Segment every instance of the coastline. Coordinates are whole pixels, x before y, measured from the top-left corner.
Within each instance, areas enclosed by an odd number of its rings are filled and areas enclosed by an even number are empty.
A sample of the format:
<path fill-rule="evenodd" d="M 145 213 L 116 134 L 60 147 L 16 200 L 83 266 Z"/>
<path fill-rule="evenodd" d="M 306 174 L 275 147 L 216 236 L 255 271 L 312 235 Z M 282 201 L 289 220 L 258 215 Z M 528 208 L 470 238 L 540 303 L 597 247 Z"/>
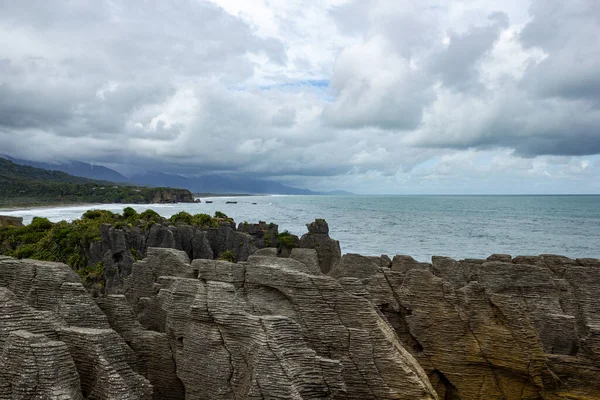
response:
<path fill-rule="evenodd" d="M 23 211 L 27 211 L 35 209 L 50 209 L 60 207 L 73 207 L 80 206 L 84 207 L 95 206 L 102 206 L 106 204 L 100 203 L 60 203 L 54 204 L 42 203 L 44 204 L 34 205 L 12 206 L 0 206 L 0 213 L 8 212 Z"/>
<path fill-rule="evenodd" d="M 26 211 L 34 209 L 48 209 L 60 207 L 73 207 L 86 206 L 100 207 L 109 205 L 120 204 L 120 203 L 45 203 L 34 204 L 30 203 L 21 205 L 0 205 L 0 213 L 7 212 L 22 211 Z M 193 193 L 194 199 L 220 198 L 237 197 L 264 197 L 273 196 L 270 194 L 246 194 L 202 193 Z M 133 204 L 135 205 L 144 206 L 170 204 L 192 204 L 192 202 L 188 203 L 145 203 Z M 129 203 L 121 203 L 125 205 L 133 205 Z"/>

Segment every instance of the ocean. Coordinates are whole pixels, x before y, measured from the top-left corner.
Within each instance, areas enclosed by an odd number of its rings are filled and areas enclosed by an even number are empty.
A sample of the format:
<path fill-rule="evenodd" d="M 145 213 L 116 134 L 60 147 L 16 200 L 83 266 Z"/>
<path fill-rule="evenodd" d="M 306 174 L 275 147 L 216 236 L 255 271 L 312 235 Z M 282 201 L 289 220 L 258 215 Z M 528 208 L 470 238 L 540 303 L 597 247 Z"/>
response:
<path fill-rule="evenodd" d="M 517 255 L 557 254 L 580 258 L 585 257 L 600 258 L 600 195 L 572 196 L 357 196 L 264 196 L 203 198 L 200 204 L 130 205 L 139 211 L 150 208 L 167 217 L 183 210 L 193 214 L 220 211 L 235 219 L 236 223 L 264 221 L 278 223 L 280 232 L 286 230 L 298 235 L 306 232 L 305 224 L 317 218 L 326 218 L 330 229 L 330 236 L 340 241 L 342 253 L 357 253 L 365 255 L 398 254 L 410 255 L 421 261 L 430 261 L 432 254 L 458 258 L 482 258 L 494 253 Z M 40 208 L 1 212 L 6 215 L 22 216 L 26 224 L 35 216 L 46 217 L 52 221 L 78 219 L 84 211 L 91 208 L 100 208 L 118 212 L 128 205 L 118 204 L 101 205 Z M 233 200 L 238 204 L 224 204 Z M 214 203 L 204 203 L 210 199 Z"/>

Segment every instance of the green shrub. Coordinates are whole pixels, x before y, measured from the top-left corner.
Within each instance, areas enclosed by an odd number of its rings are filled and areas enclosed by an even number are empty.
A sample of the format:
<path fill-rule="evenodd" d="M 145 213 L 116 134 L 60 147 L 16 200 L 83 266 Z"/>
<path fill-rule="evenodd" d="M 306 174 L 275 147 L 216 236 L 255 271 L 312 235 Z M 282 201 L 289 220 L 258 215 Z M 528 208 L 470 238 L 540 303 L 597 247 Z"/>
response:
<path fill-rule="evenodd" d="M 104 276 L 105 268 L 103 262 L 100 262 L 93 266 L 85 266 L 76 270 L 76 272 L 81 278 L 86 287 L 90 287 L 95 286 L 101 288 L 105 286 L 105 281 Z"/>
<path fill-rule="evenodd" d="M 218 227 L 218 221 L 207 214 L 196 214 L 195 216 L 194 214 L 192 221 L 193 221 L 193 225 L 197 225 L 197 226 L 210 228 L 213 227 Z"/>
<path fill-rule="evenodd" d="M 88 210 L 82 215 L 82 219 L 93 220 L 101 220 L 108 223 L 112 222 L 118 219 L 118 215 L 115 214 L 110 211 L 106 210 L 100 210 L 94 209 L 96 210 Z"/>
<path fill-rule="evenodd" d="M 153 210 L 149 209 L 144 211 L 139 215 L 141 219 L 147 222 L 147 226 L 144 227 L 148 227 L 155 223 L 158 223 L 162 221 L 162 217 L 156 212 Z"/>
<path fill-rule="evenodd" d="M 151 220 L 155 219 L 160 220 L 161 217 L 160 216 L 158 213 L 151 209 L 147 209 L 140 214 L 140 218 L 146 220 Z"/>
<path fill-rule="evenodd" d="M 37 232 L 46 231 L 52 228 L 53 224 L 54 223 L 50 222 L 47 218 L 38 217 L 34 217 L 32 221 L 29 226 L 30 229 Z"/>
<path fill-rule="evenodd" d="M 177 224 L 177 223 L 191 225 L 193 224 L 193 219 L 192 215 L 184 211 L 182 211 L 176 214 L 175 214 L 169 218 L 169 222 Z"/>
<path fill-rule="evenodd" d="M 298 241 L 299 241 L 298 237 L 285 230 L 284 232 L 278 234 L 277 239 L 277 247 L 282 247 L 293 248 L 298 247 Z"/>
<path fill-rule="evenodd" d="M 130 248 L 130 251 L 133 257 L 136 261 L 142 259 L 142 257 L 136 249 L 132 248 Z"/>
<path fill-rule="evenodd" d="M 123 209 L 123 213 L 122 214 L 124 218 L 130 220 L 134 220 L 139 218 L 139 216 L 136 210 L 131 207 L 127 207 Z"/>
<path fill-rule="evenodd" d="M 228 261 L 234 263 L 236 262 L 236 258 L 235 255 L 232 250 L 228 250 L 220 254 L 219 259 L 219 260 L 223 260 Z"/>

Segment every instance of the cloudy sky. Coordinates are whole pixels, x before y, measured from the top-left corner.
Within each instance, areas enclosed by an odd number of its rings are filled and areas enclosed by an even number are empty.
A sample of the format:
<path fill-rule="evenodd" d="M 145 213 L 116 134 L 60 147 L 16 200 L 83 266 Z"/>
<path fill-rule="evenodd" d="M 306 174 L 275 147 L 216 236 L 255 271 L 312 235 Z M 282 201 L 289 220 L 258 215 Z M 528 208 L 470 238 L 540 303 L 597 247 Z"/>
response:
<path fill-rule="evenodd" d="M 0 152 L 22 158 L 48 161 L 73 159 L 107 165 L 127 174 L 149 169 L 186 174 L 217 172 L 262 177 L 316 190 L 343 189 L 364 193 L 600 193 L 600 0 L 181 0 L 168 1 L 152 0 L 0 0 Z"/>

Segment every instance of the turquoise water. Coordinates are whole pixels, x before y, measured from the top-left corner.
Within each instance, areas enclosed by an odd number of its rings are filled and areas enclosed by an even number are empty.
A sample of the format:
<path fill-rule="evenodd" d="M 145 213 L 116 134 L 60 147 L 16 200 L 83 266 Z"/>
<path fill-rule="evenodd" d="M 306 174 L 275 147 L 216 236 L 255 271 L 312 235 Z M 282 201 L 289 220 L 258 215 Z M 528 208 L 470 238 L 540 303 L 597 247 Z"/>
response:
<path fill-rule="evenodd" d="M 330 227 L 330 235 L 341 242 L 342 251 L 367 255 L 394 254 L 408 254 L 419 260 L 428 261 L 432 255 L 443 255 L 458 258 L 486 257 L 493 253 L 506 253 L 514 255 L 529 255 L 547 253 L 560 254 L 572 257 L 589 257 L 600 258 L 600 196 L 253 196 L 235 198 L 238 204 L 224 204 L 232 198 L 212 198 L 213 203 L 139 206 L 132 206 L 140 211 L 150 207 L 166 217 L 183 210 L 193 213 L 213 213 L 218 210 L 226 213 L 238 222 L 262 220 L 279 224 L 281 231 L 286 229 L 297 235 L 307 232 L 304 224 L 318 218 L 326 218 Z M 54 221 L 77 218 L 88 208 L 102 208 L 119 211 L 126 205 L 102 205 L 98 206 L 59 207 L 8 212 L 2 213 L 23 216 L 28 223 L 34 215 L 47 217 Z"/>

